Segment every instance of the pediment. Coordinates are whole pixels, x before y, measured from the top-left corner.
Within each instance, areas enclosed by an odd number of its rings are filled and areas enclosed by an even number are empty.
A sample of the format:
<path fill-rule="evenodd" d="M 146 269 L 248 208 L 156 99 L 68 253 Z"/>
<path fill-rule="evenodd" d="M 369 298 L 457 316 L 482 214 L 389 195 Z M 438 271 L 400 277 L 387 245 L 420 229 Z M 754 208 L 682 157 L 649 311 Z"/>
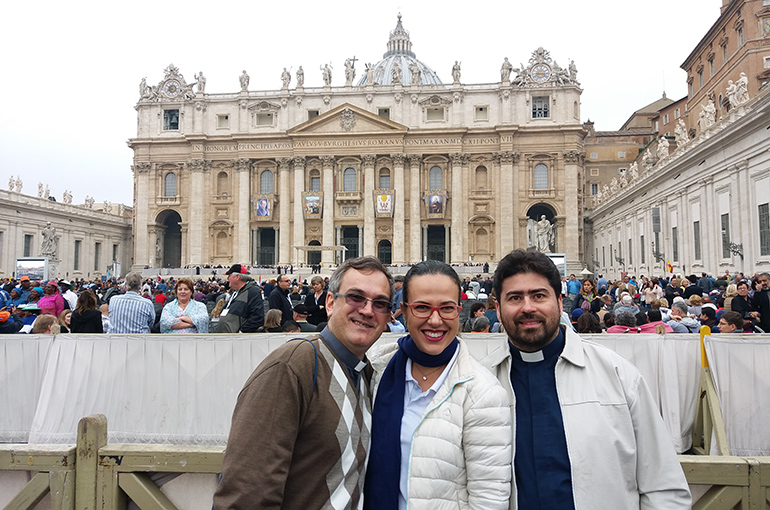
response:
<path fill-rule="evenodd" d="M 279 104 L 267 101 L 260 101 L 258 102 L 252 103 L 246 108 L 250 111 L 255 112 L 274 112 L 279 111 L 281 107 Z"/>
<path fill-rule="evenodd" d="M 289 130 L 288 135 L 337 134 L 405 134 L 408 128 L 402 124 L 386 119 L 348 103 L 339 106 Z"/>

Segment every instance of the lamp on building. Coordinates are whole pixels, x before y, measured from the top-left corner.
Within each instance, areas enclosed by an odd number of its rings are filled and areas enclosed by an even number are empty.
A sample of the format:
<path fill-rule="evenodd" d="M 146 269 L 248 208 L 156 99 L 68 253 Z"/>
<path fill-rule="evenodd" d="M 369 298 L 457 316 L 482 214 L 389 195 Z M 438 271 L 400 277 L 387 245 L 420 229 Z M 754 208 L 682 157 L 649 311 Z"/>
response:
<path fill-rule="evenodd" d="M 654 240 L 651 244 L 652 249 L 652 253 L 657 262 L 662 262 L 666 259 L 664 253 L 657 251 L 656 246 Z"/>
<path fill-rule="evenodd" d="M 738 255 L 742 260 L 744 258 L 743 253 L 743 248 L 742 243 L 738 244 L 731 242 L 730 241 L 728 247 L 729 251 L 734 255 Z"/>

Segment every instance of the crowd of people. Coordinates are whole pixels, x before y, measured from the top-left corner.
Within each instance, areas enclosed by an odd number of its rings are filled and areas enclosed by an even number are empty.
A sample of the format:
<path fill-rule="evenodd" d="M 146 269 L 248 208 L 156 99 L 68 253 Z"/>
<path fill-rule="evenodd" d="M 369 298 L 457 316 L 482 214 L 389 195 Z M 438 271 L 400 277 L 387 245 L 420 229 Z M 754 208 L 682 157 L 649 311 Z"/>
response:
<path fill-rule="evenodd" d="M 770 274 L 745 275 L 622 278 L 618 280 L 563 278 L 552 261 L 541 252 L 516 250 L 500 261 L 493 276 L 461 279 L 453 267 L 438 261 L 422 261 L 396 277 L 375 257 L 349 258 L 326 279 L 317 274 L 302 283 L 284 272 L 266 282 L 255 281 L 246 265 L 234 264 L 221 279 L 144 279 L 134 272 L 126 276 L 122 288 L 117 282 L 9 281 L 3 290 L 2 333 L 263 333 L 293 331 L 301 334 L 271 352 L 252 374 L 238 397 L 213 508 L 363 508 L 367 509 L 494 508 L 690 508 L 691 499 L 687 483 L 652 394 L 637 369 L 613 351 L 581 339 L 580 333 L 698 332 L 703 325 L 715 332 L 770 331 Z M 472 357 L 460 332 L 475 333 L 501 331 L 501 344 L 480 362 Z M 387 330 L 406 333 L 398 342 L 373 347 L 380 335 Z"/>
<path fill-rule="evenodd" d="M 709 327 L 712 333 L 770 332 L 770 274 L 758 273 L 748 278 L 741 272 L 732 275 L 727 272 L 716 279 L 710 274 L 665 277 L 627 276 L 612 282 L 600 275 L 596 281 L 592 279 L 579 280 L 574 275 L 562 279 L 562 293 L 565 311 L 578 333 L 652 333 L 659 332 L 698 333 L 703 326 Z"/>

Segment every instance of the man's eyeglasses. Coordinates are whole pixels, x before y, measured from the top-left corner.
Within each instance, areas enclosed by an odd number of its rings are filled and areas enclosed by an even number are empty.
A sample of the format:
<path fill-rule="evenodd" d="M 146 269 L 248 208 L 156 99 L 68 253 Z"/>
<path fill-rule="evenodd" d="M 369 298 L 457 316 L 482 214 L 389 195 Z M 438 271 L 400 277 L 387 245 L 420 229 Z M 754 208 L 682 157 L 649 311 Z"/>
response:
<path fill-rule="evenodd" d="M 347 304 L 356 308 L 361 308 L 365 307 L 367 302 L 371 302 L 373 311 L 382 314 L 390 313 L 392 304 L 390 302 L 382 299 L 369 299 L 362 295 L 354 293 L 349 293 L 345 294 L 341 293 L 335 293 L 334 296 L 344 298 Z"/>
<path fill-rule="evenodd" d="M 429 318 L 436 311 L 438 311 L 439 315 L 442 319 L 451 320 L 458 317 L 462 306 L 451 304 L 447 304 L 435 307 L 424 303 L 405 303 L 409 308 L 412 314 L 418 318 Z"/>

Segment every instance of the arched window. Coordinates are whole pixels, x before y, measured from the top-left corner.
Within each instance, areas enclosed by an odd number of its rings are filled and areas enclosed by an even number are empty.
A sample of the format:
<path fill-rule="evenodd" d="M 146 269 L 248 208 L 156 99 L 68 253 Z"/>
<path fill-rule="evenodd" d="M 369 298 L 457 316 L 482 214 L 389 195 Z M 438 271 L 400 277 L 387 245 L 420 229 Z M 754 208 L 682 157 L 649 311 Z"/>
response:
<path fill-rule="evenodd" d="M 437 166 L 433 166 L 430 170 L 429 175 L 429 190 L 443 190 L 443 172 L 441 168 Z"/>
<path fill-rule="evenodd" d="M 310 183 L 310 187 L 309 191 L 316 192 L 321 191 L 321 181 L 320 172 L 316 169 L 310 171 L 309 175 Z"/>
<path fill-rule="evenodd" d="M 488 188 L 487 177 L 487 170 L 485 166 L 478 166 L 475 171 L 475 188 L 479 190 L 483 190 Z"/>
<path fill-rule="evenodd" d="M 379 174 L 379 185 L 378 189 L 384 190 L 391 189 L 391 177 L 390 170 L 386 168 L 381 168 Z"/>
<path fill-rule="evenodd" d="M 216 236 L 216 256 L 224 256 L 228 255 L 228 238 L 226 232 L 219 232 Z"/>
<path fill-rule="evenodd" d="M 177 197 L 177 177 L 175 173 L 169 172 L 164 179 L 164 197 Z"/>
<path fill-rule="evenodd" d="M 228 183 L 228 177 L 227 173 L 223 171 L 218 173 L 217 178 L 217 195 L 221 196 L 227 194 L 229 190 Z"/>
<path fill-rule="evenodd" d="M 476 251 L 479 253 L 489 253 L 489 235 L 486 229 L 480 227 L 476 232 Z"/>
<path fill-rule="evenodd" d="M 344 170 L 343 177 L 343 191 L 350 192 L 357 191 L 357 171 L 353 168 L 349 167 Z"/>
<path fill-rule="evenodd" d="M 548 167 L 542 163 L 538 163 L 534 168 L 534 182 L 533 180 L 535 190 L 549 190 L 548 173 Z"/>
<path fill-rule="evenodd" d="M 265 194 L 269 194 L 274 193 L 274 175 L 272 171 L 267 170 L 260 173 L 260 193 Z"/>

